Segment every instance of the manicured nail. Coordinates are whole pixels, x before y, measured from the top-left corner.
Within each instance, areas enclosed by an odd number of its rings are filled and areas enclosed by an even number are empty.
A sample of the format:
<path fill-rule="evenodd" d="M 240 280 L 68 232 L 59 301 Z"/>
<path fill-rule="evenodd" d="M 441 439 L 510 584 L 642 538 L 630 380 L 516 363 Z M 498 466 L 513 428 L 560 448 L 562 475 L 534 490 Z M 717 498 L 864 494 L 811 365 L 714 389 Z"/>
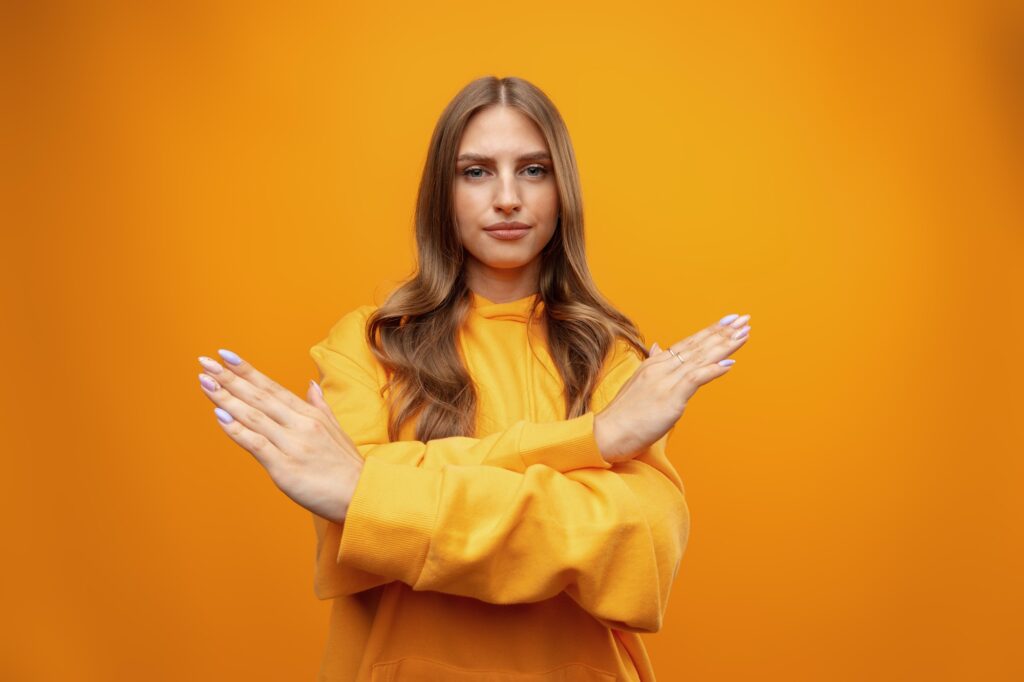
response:
<path fill-rule="evenodd" d="M 734 320 L 730 325 L 735 328 L 739 328 L 747 322 L 750 318 L 750 314 L 746 314 L 741 317 Z"/>
<path fill-rule="evenodd" d="M 233 365 L 239 365 L 242 361 L 240 357 L 235 353 L 229 350 L 223 349 L 219 349 L 218 352 L 221 357 L 227 362 Z"/>
<path fill-rule="evenodd" d="M 323 393 L 321 388 L 318 383 L 314 380 L 310 380 L 310 383 L 321 397 L 323 397 Z"/>
<path fill-rule="evenodd" d="M 731 337 L 734 341 L 745 337 L 751 328 L 748 324 L 738 331 Z"/>
<path fill-rule="evenodd" d="M 719 324 L 723 326 L 728 324 L 734 320 L 740 315 L 737 314 L 730 314 L 720 319 Z"/>
<path fill-rule="evenodd" d="M 215 407 L 214 411 L 219 421 L 226 424 L 232 422 L 233 418 L 228 412 L 219 407 Z"/>
<path fill-rule="evenodd" d="M 211 358 L 204 356 L 199 356 L 198 361 L 207 371 L 213 374 L 219 374 L 223 369 L 221 365 Z"/>
<path fill-rule="evenodd" d="M 730 366 L 735 363 L 735 359 L 725 359 L 723 360 L 718 362 L 719 365 L 724 366 Z"/>
<path fill-rule="evenodd" d="M 219 385 L 217 383 L 213 378 L 208 375 L 204 373 L 199 373 L 199 380 L 202 386 L 207 390 L 211 391 L 215 391 L 219 389 Z"/>

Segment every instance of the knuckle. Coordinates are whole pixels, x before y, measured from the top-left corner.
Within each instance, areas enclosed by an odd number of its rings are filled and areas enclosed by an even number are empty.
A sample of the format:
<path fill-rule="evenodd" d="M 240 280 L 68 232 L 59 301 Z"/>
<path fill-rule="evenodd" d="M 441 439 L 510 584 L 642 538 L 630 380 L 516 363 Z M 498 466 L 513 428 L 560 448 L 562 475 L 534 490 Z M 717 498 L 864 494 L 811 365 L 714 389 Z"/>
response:
<path fill-rule="evenodd" d="M 296 447 L 297 453 L 303 458 L 308 458 L 311 456 L 317 451 L 317 447 L 312 443 L 308 441 L 300 441 Z"/>
<path fill-rule="evenodd" d="M 255 434 L 252 440 L 253 451 L 261 455 L 265 455 L 268 453 L 271 446 L 269 439 L 261 434 Z"/>

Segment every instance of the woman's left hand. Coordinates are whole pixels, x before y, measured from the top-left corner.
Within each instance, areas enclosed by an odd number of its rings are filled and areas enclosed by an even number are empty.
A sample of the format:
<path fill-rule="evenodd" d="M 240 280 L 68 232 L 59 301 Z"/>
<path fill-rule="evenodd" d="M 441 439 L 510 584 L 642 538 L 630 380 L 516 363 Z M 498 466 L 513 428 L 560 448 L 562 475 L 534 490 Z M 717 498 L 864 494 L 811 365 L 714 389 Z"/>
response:
<path fill-rule="evenodd" d="M 337 523 L 343 523 L 364 462 L 354 443 L 341 428 L 315 383 L 311 382 L 308 403 L 270 379 L 232 352 L 222 349 L 219 353 L 226 363 L 226 367 L 203 355 L 198 360 L 207 372 L 199 375 L 203 392 L 214 403 L 219 425 L 230 438 L 253 455 L 266 470 L 274 482 L 289 498 L 318 516 Z"/>

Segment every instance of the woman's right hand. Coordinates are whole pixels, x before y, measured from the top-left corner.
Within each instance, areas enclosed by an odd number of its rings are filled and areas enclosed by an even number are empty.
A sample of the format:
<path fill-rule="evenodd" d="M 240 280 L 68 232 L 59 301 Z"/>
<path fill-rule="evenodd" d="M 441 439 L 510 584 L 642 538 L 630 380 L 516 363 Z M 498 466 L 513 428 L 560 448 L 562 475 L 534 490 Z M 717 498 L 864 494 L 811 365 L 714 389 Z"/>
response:
<path fill-rule="evenodd" d="M 639 454 L 667 433 L 682 415 L 689 400 L 699 387 L 728 372 L 730 367 L 717 364 L 746 343 L 749 326 L 742 329 L 751 316 L 743 315 L 730 322 L 727 315 L 725 326 L 719 321 L 662 351 L 654 342 L 647 358 L 604 409 L 594 416 L 594 433 L 602 456 L 610 463 L 625 461 Z M 737 334 L 743 334 L 739 339 L 731 338 Z"/>

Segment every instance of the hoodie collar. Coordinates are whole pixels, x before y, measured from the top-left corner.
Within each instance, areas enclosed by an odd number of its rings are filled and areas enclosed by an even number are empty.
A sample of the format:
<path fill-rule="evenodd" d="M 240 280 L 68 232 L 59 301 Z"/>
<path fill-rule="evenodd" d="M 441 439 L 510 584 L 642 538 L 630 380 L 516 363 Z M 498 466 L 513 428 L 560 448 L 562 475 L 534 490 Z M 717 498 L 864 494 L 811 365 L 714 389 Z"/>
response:
<path fill-rule="evenodd" d="M 493 302 L 470 289 L 471 310 L 483 318 L 492 319 L 513 320 L 527 322 L 529 310 L 535 299 L 539 298 L 539 291 L 519 299 L 502 303 Z M 534 317 L 540 317 L 543 313 L 544 304 L 542 299 L 538 304 Z"/>

